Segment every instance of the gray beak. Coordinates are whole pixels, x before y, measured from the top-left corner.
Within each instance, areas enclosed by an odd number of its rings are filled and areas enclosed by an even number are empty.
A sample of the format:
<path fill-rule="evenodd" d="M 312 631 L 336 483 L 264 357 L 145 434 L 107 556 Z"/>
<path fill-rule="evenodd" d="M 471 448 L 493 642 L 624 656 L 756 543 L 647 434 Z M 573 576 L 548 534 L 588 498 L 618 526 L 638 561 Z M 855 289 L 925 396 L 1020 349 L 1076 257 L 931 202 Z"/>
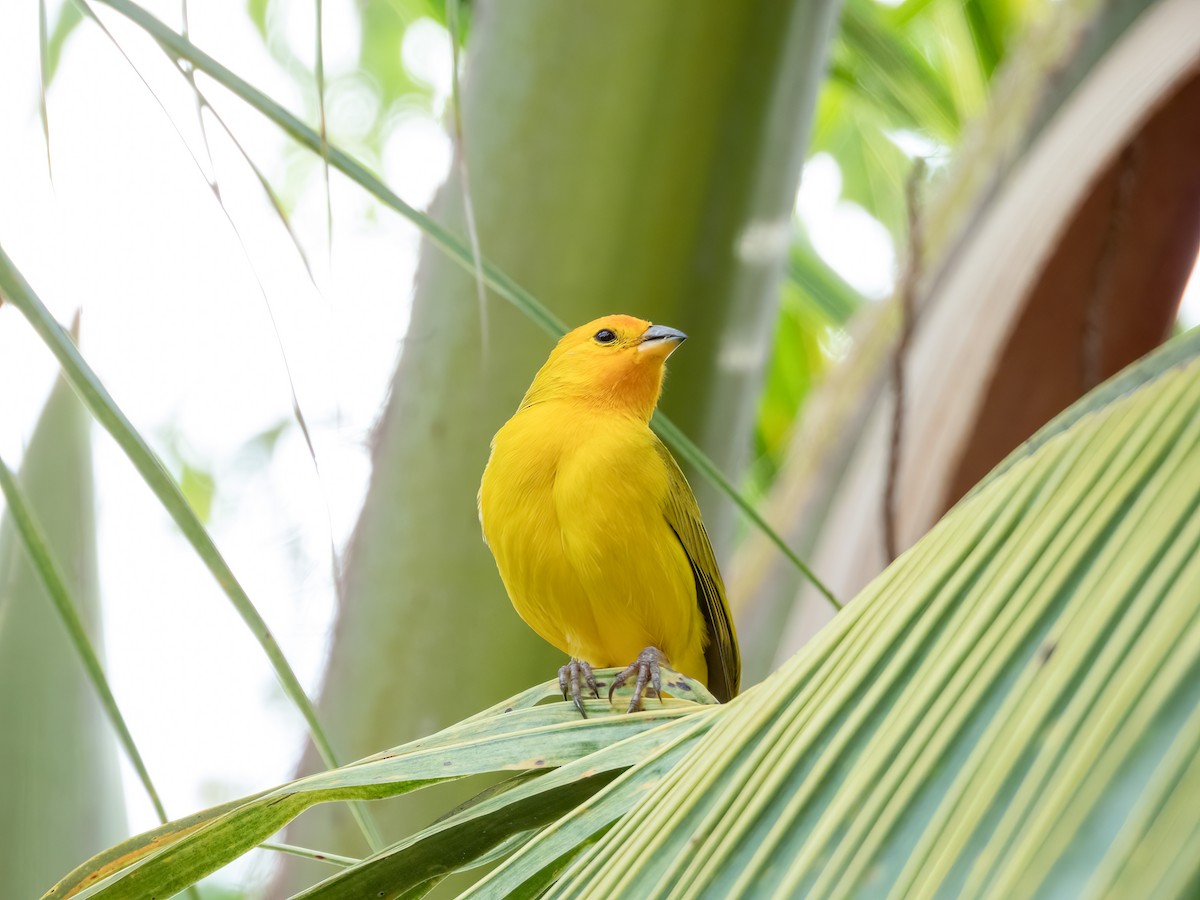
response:
<path fill-rule="evenodd" d="M 640 343 L 642 347 L 660 342 L 676 345 L 687 339 L 687 335 L 681 331 L 667 326 L 659 325 L 651 325 L 641 336 Z"/>

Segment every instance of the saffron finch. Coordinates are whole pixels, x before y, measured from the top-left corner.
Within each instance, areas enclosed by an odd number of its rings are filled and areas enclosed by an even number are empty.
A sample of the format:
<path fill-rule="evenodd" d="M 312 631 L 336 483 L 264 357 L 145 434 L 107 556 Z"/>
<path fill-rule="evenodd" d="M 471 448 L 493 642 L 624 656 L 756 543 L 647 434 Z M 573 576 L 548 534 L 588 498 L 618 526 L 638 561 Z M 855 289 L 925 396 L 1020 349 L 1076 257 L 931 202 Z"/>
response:
<path fill-rule="evenodd" d="M 682 332 L 629 316 L 615 315 L 599 319 L 565 334 L 535 377 L 516 413 L 495 435 L 479 493 L 479 511 L 483 532 L 515 610 L 536 633 L 571 657 L 559 672 L 560 685 L 583 715 L 582 686 L 599 696 L 592 668 L 626 666 L 608 692 L 635 679 L 629 712 L 637 709 L 648 686 L 661 697 L 661 666 L 668 666 L 705 684 L 721 702 L 737 694 L 740 682 L 740 653 L 723 583 L 694 495 L 675 459 L 648 426 L 662 389 L 666 359 L 686 337 Z"/>

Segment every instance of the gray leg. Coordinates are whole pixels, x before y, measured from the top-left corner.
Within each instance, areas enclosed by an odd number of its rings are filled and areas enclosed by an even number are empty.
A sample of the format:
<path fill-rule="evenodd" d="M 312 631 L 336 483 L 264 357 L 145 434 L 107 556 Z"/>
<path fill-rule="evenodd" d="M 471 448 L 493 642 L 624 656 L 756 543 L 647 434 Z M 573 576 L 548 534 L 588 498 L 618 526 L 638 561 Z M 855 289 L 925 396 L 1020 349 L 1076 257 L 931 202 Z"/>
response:
<path fill-rule="evenodd" d="M 582 698 L 582 689 L 585 684 L 594 697 L 599 699 L 599 685 L 596 680 L 591 667 L 587 662 L 573 658 L 558 670 L 559 684 L 564 700 L 568 699 L 568 693 L 582 716 L 587 718 Z"/>
<path fill-rule="evenodd" d="M 661 650 L 652 646 L 641 651 L 635 661 L 616 677 L 609 689 L 608 696 L 611 703 L 614 691 L 625 684 L 630 677 L 636 676 L 633 695 L 628 710 L 631 713 L 640 709 L 648 685 L 662 703 L 660 667 L 669 662 Z"/>

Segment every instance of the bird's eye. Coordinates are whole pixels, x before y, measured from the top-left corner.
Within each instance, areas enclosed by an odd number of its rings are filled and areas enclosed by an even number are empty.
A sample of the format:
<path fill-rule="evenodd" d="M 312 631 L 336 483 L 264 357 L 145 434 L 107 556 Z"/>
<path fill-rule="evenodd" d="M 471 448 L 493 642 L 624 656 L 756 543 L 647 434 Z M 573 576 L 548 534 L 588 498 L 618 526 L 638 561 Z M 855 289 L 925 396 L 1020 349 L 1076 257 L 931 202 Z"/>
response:
<path fill-rule="evenodd" d="M 613 343 L 616 339 L 616 335 L 612 330 L 606 329 L 602 329 L 595 334 L 594 339 L 599 343 L 604 344 Z"/>

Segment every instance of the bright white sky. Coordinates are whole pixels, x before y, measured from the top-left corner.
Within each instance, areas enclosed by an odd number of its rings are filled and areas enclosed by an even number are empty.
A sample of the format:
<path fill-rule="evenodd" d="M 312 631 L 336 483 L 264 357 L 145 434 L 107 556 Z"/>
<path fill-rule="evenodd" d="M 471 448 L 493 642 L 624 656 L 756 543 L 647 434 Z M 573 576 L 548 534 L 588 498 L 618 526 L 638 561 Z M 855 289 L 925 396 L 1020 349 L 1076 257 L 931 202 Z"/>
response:
<path fill-rule="evenodd" d="M 72 37 L 48 97 L 55 179 L 50 185 L 37 109 L 37 3 L 0 4 L 0 242 L 61 322 L 83 308 L 82 351 L 128 416 L 177 471 L 180 456 L 215 475 L 218 492 L 209 528 L 311 694 L 315 694 L 334 609 L 329 541 L 341 549 L 352 528 L 368 474 L 367 439 L 406 326 L 418 238 L 416 230 L 334 174 L 332 257 L 325 231 L 324 194 L 319 167 L 258 116 L 201 79 L 210 97 L 271 181 L 301 197 L 293 219 L 316 275 L 316 289 L 262 193 L 220 129 L 208 123 L 217 176 L 250 261 L 174 126 L 207 170 L 190 92 L 162 55 L 120 16 L 101 14 L 170 111 L 170 120 L 101 31 L 87 22 Z M 106 656 L 114 689 L 171 816 L 289 779 L 299 752 L 303 723 L 279 689 L 260 651 L 218 588 L 114 443 L 98 430 L 95 448 Z M 381 155 L 384 178 L 409 202 L 424 207 L 447 171 L 450 147 L 438 121 L 449 87 L 449 45 L 443 29 L 426 20 L 411 28 L 401 55 L 410 72 L 433 89 L 433 105 L 398 117 Z M 810 166 L 798 204 L 822 255 L 869 296 L 883 296 L 890 288 L 895 259 L 884 229 L 855 205 L 840 201 L 837 166 L 827 156 Z M 15 308 L 0 306 L 0 414 L 0 456 L 17 466 L 57 367 Z M 193 40 L 293 110 L 305 108 L 297 84 L 270 56 L 238 0 L 191 3 Z M 330 132 L 343 141 L 361 133 L 376 100 L 366 88 L 336 86 L 354 67 L 359 41 L 353 0 L 325 0 Z M 269 460 L 249 442 L 292 417 L 281 342 L 318 450 L 319 479 L 297 428 L 288 427 Z M 308 61 L 313 47 L 312 3 L 289 2 L 282 32 L 293 55 Z M 157 824 L 131 770 L 125 772 L 132 830 Z M 178 23 L 178 0 L 146 3 L 166 22 Z M 265 879 L 269 865 L 261 855 L 236 876 Z M 1193 279 L 1188 320 L 1200 321 L 1200 293 Z M 262 290 L 278 324 L 277 341 Z"/>

